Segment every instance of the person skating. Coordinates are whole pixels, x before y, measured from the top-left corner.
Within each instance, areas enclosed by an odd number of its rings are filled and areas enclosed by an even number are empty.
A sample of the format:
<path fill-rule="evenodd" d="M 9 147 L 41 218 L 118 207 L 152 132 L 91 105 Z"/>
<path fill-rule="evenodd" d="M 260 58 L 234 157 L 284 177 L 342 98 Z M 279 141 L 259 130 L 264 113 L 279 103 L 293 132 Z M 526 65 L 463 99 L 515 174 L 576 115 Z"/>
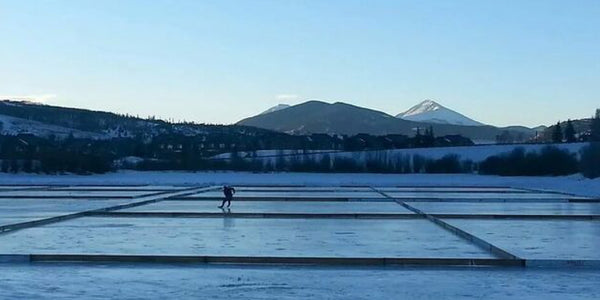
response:
<path fill-rule="evenodd" d="M 235 193 L 236 192 L 234 188 L 230 186 L 226 185 L 223 187 L 223 191 L 225 198 L 219 208 L 223 208 L 226 202 L 228 203 L 227 206 L 229 208 L 231 204 L 231 200 L 233 199 L 233 196 Z"/>

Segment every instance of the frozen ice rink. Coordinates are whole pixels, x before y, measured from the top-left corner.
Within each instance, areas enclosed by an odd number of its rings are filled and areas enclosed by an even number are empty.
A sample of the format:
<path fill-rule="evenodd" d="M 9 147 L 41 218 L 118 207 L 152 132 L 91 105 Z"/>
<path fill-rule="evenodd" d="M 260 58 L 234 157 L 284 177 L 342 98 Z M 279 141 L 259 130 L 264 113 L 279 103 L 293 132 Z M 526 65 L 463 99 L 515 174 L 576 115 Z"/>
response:
<path fill-rule="evenodd" d="M 557 193 L 498 186 L 492 187 L 442 186 L 438 187 L 300 186 L 236 186 L 237 192 L 230 209 L 218 209 L 223 196 L 218 186 L 131 185 L 127 186 L 76 185 L 64 186 L 24 185 L 10 186 L 0 187 L 0 298 L 51 298 L 198 298 L 351 298 L 362 299 L 385 298 L 440 298 L 461 297 L 484 298 L 599 298 L 600 292 L 597 283 L 600 278 L 600 202 L 596 199 Z M 118 288 L 105 290 L 106 285 Z"/>

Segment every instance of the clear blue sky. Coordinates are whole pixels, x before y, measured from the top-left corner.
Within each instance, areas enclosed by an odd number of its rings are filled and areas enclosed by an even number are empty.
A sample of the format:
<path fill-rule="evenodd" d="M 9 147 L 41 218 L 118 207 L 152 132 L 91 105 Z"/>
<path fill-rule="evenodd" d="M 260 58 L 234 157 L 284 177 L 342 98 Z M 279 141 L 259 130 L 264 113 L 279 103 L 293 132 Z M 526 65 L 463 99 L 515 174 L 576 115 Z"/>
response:
<path fill-rule="evenodd" d="M 255 1 L 234 0 L 182 1 L 75 0 L 71 1 L 0 0 L 0 96 L 30 98 L 53 104 L 183 120 L 217 123 L 231 123 L 280 103 L 296 104 L 309 99 L 346 102 L 396 114 L 425 99 L 432 99 L 482 122 L 497 125 L 521 124 L 530 126 L 554 123 L 560 119 L 589 117 L 600 104 L 600 1 L 505 0 L 501 1 L 370 1 L 334 0 L 293 1 L 289 0 Z"/>

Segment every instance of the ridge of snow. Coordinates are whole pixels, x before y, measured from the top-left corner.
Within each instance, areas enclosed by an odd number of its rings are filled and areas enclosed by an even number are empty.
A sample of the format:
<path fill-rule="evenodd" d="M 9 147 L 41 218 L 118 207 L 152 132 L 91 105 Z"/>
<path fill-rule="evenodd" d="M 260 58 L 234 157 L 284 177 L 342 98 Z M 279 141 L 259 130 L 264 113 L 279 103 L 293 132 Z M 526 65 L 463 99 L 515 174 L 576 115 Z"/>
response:
<path fill-rule="evenodd" d="M 420 122 L 457 125 L 470 126 L 483 126 L 483 124 L 467 117 L 457 112 L 447 108 L 432 100 L 425 100 L 406 111 L 397 115 L 396 117 L 406 120 Z"/>

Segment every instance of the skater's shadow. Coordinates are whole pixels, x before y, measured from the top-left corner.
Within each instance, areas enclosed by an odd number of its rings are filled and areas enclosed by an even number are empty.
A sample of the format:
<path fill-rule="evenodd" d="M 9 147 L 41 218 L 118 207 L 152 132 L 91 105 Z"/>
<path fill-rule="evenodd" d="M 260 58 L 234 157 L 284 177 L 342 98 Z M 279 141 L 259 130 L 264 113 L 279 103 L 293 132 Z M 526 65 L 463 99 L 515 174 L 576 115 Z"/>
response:
<path fill-rule="evenodd" d="M 228 208 L 221 208 L 221 209 L 223 213 L 223 227 L 226 228 L 231 228 L 235 226 L 234 220 L 235 218 L 228 215 L 231 214 L 231 210 Z"/>

